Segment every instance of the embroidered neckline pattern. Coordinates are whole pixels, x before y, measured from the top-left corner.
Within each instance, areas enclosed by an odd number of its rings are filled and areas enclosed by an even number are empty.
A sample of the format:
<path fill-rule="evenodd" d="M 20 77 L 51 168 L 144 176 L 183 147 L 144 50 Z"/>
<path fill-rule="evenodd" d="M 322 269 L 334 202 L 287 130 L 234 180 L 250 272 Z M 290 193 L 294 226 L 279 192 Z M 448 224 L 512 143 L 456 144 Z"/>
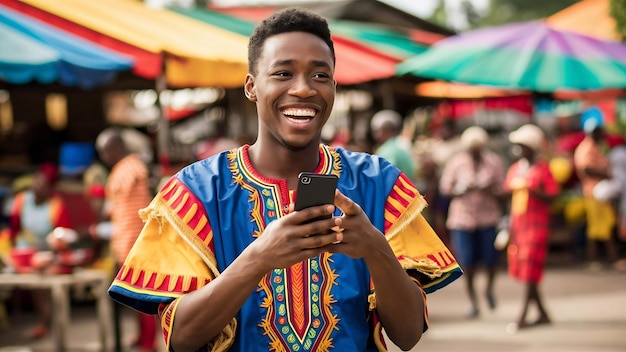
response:
<path fill-rule="evenodd" d="M 233 182 L 245 189 L 249 192 L 250 215 L 255 228 L 252 235 L 254 238 L 259 237 L 264 229 L 266 224 L 284 215 L 285 211 L 284 206 L 289 205 L 287 180 L 270 179 L 264 176 L 254 169 L 249 158 L 248 150 L 249 146 L 245 145 L 239 148 L 231 150 L 227 155 L 229 162 L 229 168 L 232 174 Z M 334 148 L 324 145 L 320 145 L 320 161 L 316 171 L 317 173 L 328 174 L 334 174 L 339 178 L 341 170 L 341 160 L 338 154 Z"/>

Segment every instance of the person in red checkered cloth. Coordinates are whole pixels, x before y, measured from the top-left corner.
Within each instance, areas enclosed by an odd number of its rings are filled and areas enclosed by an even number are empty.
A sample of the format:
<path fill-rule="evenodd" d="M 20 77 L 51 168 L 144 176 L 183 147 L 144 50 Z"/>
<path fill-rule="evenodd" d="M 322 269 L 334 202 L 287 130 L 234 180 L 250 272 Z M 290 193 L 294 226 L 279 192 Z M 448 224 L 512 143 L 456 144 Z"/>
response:
<path fill-rule="evenodd" d="M 510 222 L 510 241 L 507 250 L 509 276 L 526 284 L 522 310 L 518 320 L 506 328 L 512 332 L 519 329 L 537 325 L 550 323 L 550 319 L 540 296 L 538 286 L 543 276 L 548 247 L 550 212 L 551 201 L 559 194 L 560 190 L 558 184 L 550 172 L 549 164 L 539 156 L 546 144 L 544 132 L 539 127 L 527 123 L 509 134 L 509 139 L 513 145 L 513 152 L 518 159 L 509 167 L 503 188 L 511 193 Z M 528 322 L 526 318 L 531 303 L 535 304 L 539 312 L 539 318 L 533 322 Z"/>

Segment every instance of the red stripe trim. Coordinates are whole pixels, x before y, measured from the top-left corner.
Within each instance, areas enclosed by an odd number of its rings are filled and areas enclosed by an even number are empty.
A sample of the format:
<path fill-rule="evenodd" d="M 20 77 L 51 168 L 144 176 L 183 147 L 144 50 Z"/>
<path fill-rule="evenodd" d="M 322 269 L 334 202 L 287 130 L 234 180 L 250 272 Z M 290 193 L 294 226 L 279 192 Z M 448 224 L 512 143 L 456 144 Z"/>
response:
<path fill-rule="evenodd" d="M 401 173 L 399 176 L 399 178 L 396 182 L 396 186 L 398 186 L 403 192 L 411 197 L 415 197 L 418 193 L 416 188 L 414 187 L 412 182 L 410 180 L 405 174 Z M 406 185 L 411 185 L 409 186 Z"/>
<path fill-rule="evenodd" d="M 175 194 L 178 191 L 179 187 L 185 187 L 184 184 L 177 179 L 176 178 L 172 178 L 162 189 L 161 193 L 160 191 L 162 197 L 165 201 L 169 202 Z M 171 185 L 174 184 L 174 186 Z"/>
<path fill-rule="evenodd" d="M 202 217 L 202 212 L 200 211 L 196 211 L 196 212 L 193 216 L 188 222 L 188 224 L 191 229 L 195 229 L 198 224 L 199 224 Z M 206 237 L 206 234 L 210 233 L 208 232 L 203 232 L 198 234 L 198 235 L 203 241 Z M 202 236 L 200 236 L 204 234 L 205 236 L 203 239 Z"/>
<path fill-rule="evenodd" d="M 171 187 L 172 182 L 173 183 L 178 183 L 183 184 L 175 178 L 171 178 L 162 188 L 161 195 L 166 201 L 170 199 L 171 199 L 177 188 L 176 186 L 173 187 L 166 192 L 164 191 Z"/>
<path fill-rule="evenodd" d="M 405 210 L 406 209 L 410 203 L 406 196 L 404 197 L 398 192 L 396 187 L 395 186 L 392 190 L 392 191 L 389 196 L 390 198 L 395 200 L 402 204 Z"/>
<path fill-rule="evenodd" d="M 452 255 L 452 254 L 448 252 L 444 252 L 443 254 L 445 257 L 446 265 L 450 265 L 456 262 L 456 260 Z"/>
<path fill-rule="evenodd" d="M 162 331 L 163 335 L 166 345 L 170 346 L 169 345 L 170 332 L 171 332 L 173 325 L 173 311 L 175 307 L 175 301 L 168 305 L 167 309 L 163 314 L 163 318 L 161 319 L 162 327 Z"/>
<path fill-rule="evenodd" d="M 440 257 L 434 254 L 429 254 L 427 257 L 432 260 L 440 267 L 444 267 L 447 266 L 442 264 L 445 264 L 441 262 Z"/>
<path fill-rule="evenodd" d="M 157 274 L 155 273 L 148 278 L 143 270 L 139 270 L 139 275 L 135 283 L 132 282 L 133 275 L 137 269 L 130 268 L 127 274 L 123 279 L 121 275 L 123 270 L 119 271 L 116 277 L 116 280 L 124 282 L 130 286 L 135 287 L 141 290 L 148 290 L 164 292 L 183 293 L 187 293 L 196 290 L 200 287 L 205 285 L 211 280 L 204 280 L 205 282 L 200 285 L 197 277 L 192 277 L 190 285 L 187 290 L 183 290 L 183 286 L 184 278 L 179 276 L 177 278 L 170 275 L 166 275 L 161 285 L 157 287 L 155 285 Z M 174 288 L 171 291 L 169 288 L 170 282 L 175 282 Z"/>
<path fill-rule="evenodd" d="M 179 207 L 183 201 L 185 193 L 189 193 L 184 190 L 177 198 L 173 199 L 173 200 L 170 206 L 171 209 L 175 209 Z M 190 203 L 188 201 L 177 213 L 178 216 L 182 219 L 190 207 Z M 176 191 L 180 188 L 182 188 L 181 186 L 178 186 L 174 187 L 174 191 Z M 172 200 L 171 196 L 173 195 L 171 191 L 170 194 L 170 199 L 167 200 Z"/>
<path fill-rule="evenodd" d="M 386 232 L 393 224 L 393 222 L 400 217 L 403 212 L 407 209 L 410 204 L 410 201 L 419 195 L 419 193 L 416 188 L 414 188 L 412 183 L 405 174 L 400 173 L 400 174 L 393 187 L 387 199 L 385 206 L 385 213 L 394 217 L 394 221 L 392 221 L 385 219 L 384 227 Z M 400 204 L 400 206 L 389 201 L 392 199 Z"/>
<path fill-rule="evenodd" d="M 392 215 L 397 218 L 399 218 L 402 212 L 403 211 L 407 208 L 406 207 L 403 209 L 399 209 L 393 206 L 391 203 L 387 202 L 385 206 L 386 212 L 390 213 Z"/>
<path fill-rule="evenodd" d="M 188 200 L 176 214 L 182 220 L 194 204 L 197 204 L 198 209 L 192 217 L 188 220 L 187 224 L 191 230 L 195 230 L 205 213 L 203 204 L 186 186 L 186 185 L 176 178 L 173 178 L 161 189 L 166 190 L 171 186 L 170 190 L 162 194 L 163 199 L 169 202 L 178 190 L 182 189 L 181 194 L 174 201 L 171 207 L 173 209 L 177 207 L 183 199 L 186 193 L 188 196 Z M 210 235 L 212 230 L 208 221 L 201 229 L 198 229 L 197 237 L 204 241 Z M 213 250 L 213 243 L 212 239 L 208 246 Z M 171 187 L 173 182 L 175 185 Z"/>

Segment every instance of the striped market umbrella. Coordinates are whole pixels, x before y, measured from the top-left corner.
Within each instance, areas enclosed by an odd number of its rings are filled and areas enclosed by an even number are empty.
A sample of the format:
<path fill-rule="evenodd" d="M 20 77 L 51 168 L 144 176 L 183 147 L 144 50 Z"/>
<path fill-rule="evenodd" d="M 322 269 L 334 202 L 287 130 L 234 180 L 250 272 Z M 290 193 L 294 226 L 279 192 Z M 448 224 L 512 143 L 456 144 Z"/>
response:
<path fill-rule="evenodd" d="M 77 86 L 83 88 L 89 88 L 108 83 L 114 80 L 120 71 L 130 70 L 134 62 L 129 58 L 101 47 L 69 33 L 62 32 L 47 24 L 33 19 L 0 5 L 0 81 L 5 81 L 12 84 L 24 84 L 33 81 L 45 84 L 55 82 L 68 86 Z"/>
<path fill-rule="evenodd" d="M 447 38 L 435 44 L 423 54 L 417 55 L 397 65 L 397 75 L 408 75 L 466 83 L 530 90 L 540 92 L 552 92 L 565 89 L 576 90 L 594 90 L 610 88 L 626 88 L 626 45 L 619 42 L 602 40 L 571 32 L 553 29 L 543 21 L 531 21 L 475 30 Z"/>

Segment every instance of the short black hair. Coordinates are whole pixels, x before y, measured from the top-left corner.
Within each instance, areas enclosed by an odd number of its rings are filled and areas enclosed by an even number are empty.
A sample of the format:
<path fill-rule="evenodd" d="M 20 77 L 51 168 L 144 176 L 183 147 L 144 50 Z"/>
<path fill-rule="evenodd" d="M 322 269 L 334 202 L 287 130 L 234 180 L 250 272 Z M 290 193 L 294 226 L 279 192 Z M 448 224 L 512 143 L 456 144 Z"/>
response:
<path fill-rule="evenodd" d="M 301 8 L 286 8 L 275 13 L 269 17 L 262 21 L 260 25 L 256 27 L 249 40 L 248 51 L 248 70 L 252 75 L 256 74 L 256 66 L 264 45 L 266 39 L 277 34 L 293 32 L 303 32 L 312 34 L 320 38 L 329 46 L 334 64 L 335 62 L 335 55 L 334 46 L 328 24 L 325 18 L 309 10 Z"/>

